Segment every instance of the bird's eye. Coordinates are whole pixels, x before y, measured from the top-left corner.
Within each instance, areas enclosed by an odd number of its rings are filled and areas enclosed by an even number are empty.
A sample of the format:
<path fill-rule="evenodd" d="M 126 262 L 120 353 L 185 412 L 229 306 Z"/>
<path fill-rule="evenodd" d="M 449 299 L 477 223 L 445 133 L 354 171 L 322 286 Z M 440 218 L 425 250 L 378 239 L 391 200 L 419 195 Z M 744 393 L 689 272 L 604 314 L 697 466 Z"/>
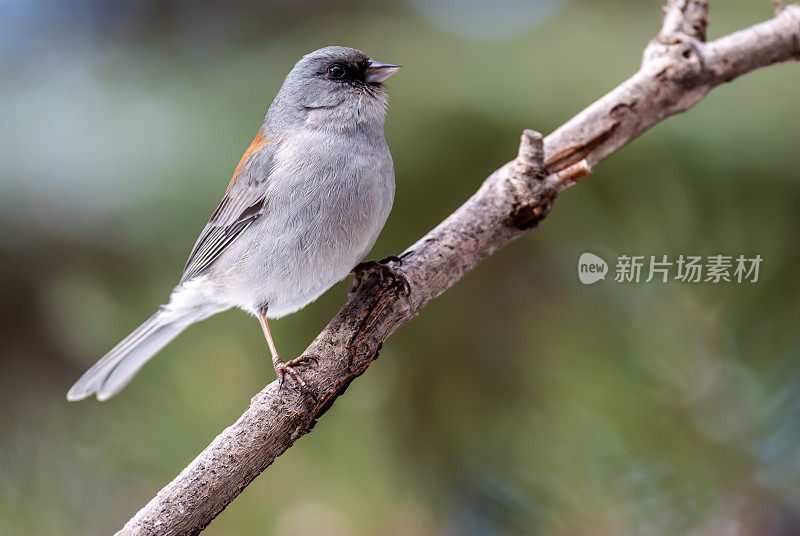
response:
<path fill-rule="evenodd" d="M 346 72 L 345 68 L 341 65 L 335 64 L 329 67 L 327 71 L 329 76 L 334 79 L 341 79 L 345 76 Z"/>

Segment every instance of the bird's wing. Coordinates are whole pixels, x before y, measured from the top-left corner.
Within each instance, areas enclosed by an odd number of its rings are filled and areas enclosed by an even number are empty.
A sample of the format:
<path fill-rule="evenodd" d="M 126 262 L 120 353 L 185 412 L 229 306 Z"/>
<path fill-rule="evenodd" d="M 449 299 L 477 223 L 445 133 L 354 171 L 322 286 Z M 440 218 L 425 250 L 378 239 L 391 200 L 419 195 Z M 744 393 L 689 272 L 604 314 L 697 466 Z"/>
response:
<path fill-rule="evenodd" d="M 271 143 L 259 132 L 244 154 L 237 167 L 220 204 L 201 233 L 190 254 L 180 281 L 182 283 L 198 275 L 211 265 L 228 246 L 248 227 L 266 211 L 265 187 L 271 173 L 276 145 Z"/>

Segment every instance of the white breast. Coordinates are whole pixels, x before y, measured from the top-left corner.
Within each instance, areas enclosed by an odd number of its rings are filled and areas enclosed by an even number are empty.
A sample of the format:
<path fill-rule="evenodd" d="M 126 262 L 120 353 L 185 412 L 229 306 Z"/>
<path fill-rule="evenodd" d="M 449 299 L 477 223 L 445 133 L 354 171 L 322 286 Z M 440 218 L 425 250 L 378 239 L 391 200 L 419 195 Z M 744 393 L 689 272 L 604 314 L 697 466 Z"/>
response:
<path fill-rule="evenodd" d="M 371 249 L 388 217 L 394 197 L 394 175 L 391 157 L 381 134 L 378 140 L 361 133 L 306 133 L 286 141 L 275 157 L 275 165 L 266 190 L 267 211 L 225 251 L 209 270 L 209 279 L 214 281 L 214 294 L 228 306 L 236 306 L 255 314 L 266 304 L 269 317 L 278 317 L 294 312 L 314 300 L 346 275 Z"/>

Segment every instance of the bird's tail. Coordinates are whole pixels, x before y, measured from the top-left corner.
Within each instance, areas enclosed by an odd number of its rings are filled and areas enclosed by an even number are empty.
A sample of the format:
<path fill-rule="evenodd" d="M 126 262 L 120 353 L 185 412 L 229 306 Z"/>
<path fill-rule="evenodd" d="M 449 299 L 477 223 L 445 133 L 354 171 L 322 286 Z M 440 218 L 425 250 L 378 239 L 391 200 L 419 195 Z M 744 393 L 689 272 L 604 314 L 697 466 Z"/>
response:
<path fill-rule="evenodd" d="M 148 360 L 191 324 L 201 319 L 194 313 L 188 313 L 182 316 L 176 315 L 175 311 L 162 308 L 118 344 L 81 376 L 68 392 L 66 397 L 70 401 L 77 401 L 95 394 L 98 400 L 106 400 L 121 391 Z"/>

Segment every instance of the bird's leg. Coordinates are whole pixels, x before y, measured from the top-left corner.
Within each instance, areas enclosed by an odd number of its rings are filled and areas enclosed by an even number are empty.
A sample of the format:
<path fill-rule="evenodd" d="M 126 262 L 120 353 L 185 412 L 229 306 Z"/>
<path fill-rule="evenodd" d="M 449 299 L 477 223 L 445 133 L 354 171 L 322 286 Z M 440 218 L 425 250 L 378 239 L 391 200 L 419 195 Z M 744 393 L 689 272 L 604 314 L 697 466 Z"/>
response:
<path fill-rule="evenodd" d="M 397 256 L 391 255 L 379 261 L 366 261 L 358 264 L 351 272 L 354 276 L 349 291 L 351 294 L 359 287 L 366 276 L 371 273 L 377 273 L 382 281 L 388 276 L 393 280 L 393 284 L 401 287 L 406 296 L 410 295 L 411 288 L 405 276 L 397 270 L 391 267 L 389 263 L 395 263 L 399 266 L 402 266 L 402 259 Z"/>
<path fill-rule="evenodd" d="M 301 356 L 284 363 L 278 355 L 276 347 L 270 332 L 266 315 L 260 313 L 258 317 L 270 351 L 275 372 L 279 382 L 279 388 L 281 387 L 287 374 L 293 378 L 304 390 L 308 386 L 294 367 L 309 360 L 315 358 L 310 358 L 306 356 Z"/>

